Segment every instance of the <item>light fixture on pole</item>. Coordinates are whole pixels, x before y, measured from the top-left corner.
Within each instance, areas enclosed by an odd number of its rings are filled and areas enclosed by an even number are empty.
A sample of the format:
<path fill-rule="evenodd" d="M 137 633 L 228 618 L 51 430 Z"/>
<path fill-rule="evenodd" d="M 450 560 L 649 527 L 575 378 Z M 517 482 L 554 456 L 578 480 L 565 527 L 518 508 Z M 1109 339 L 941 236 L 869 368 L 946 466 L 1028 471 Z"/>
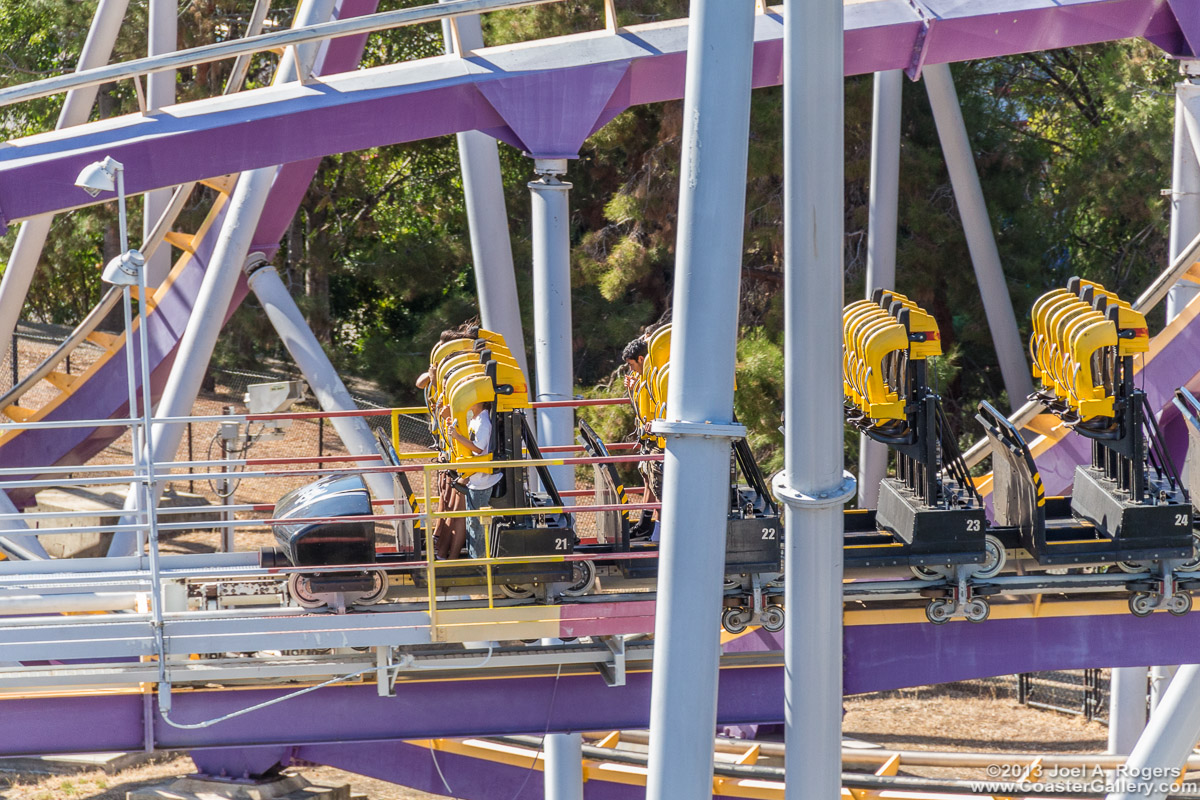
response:
<path fill-rule="evenodd" d="M 140 518 L 145 509 L 144 518 L 149 531 L 149 566 L 151 575 L 153 624 L 158 633 L 159 694 L 169 696 L 170 688 L 166 672 L 166 654 L 162 636 L 163 614 L 158 545 L 157 512 L 157 492 L 152 444 L 152 416 L 147 324 L 147 309 L 149 301 L 144 257 L 138 250 L 129 248 L 128 239 L 123 164 L 110 157 L 105 157 L 102 161 L 89 164 L 78 175 L 75 183 L 95 198 L 102 191 L 116 191 L 118 196 L 121 253 L 107 263 L 102 273 L 103 281 L 122 287 L 126 339 L 125 344 L 129 398 L 129 412 L 134 458 L 133 463 L 136 481 L 132 489 L 136 494 L 134 509 Z M 138 416 L 132 337 L 131 291 L 134 285 L 138 286 L 139 307 L 139 334 L 142 394 L 142 413 Z M 139 528 L 137 552 L 139 559 L 144 555 L 144 538 Z M 141 442 L 137 441 L 136 433 L 140 426 Z"/>
<path fill-rule="evenodd" d="M 83 168 L 76 179 L 76 184 L 94 198 L 104 191 L 117 191 L 121 253 L 106 264 L 102 273 L 103 282 L 122 287 L 126 339 L 126 361 L 130 419 L 138 423 L 131 432 L 135 470 L 142 471 L 145 479 L 142 487 L 145 493 L 138 492 L 135 509 L 139 514 L 145 508 L 152 541 L 157 539 L 154 481 L 151 448 L 151 419 L 147 324 L 146 314 L 148 298 L 145 270 L 145 259 L 139 251 L 129 247 L 128 238 L 123 164 L 108 156 Z M 142 409 L 139 419 L 132 338 L 132 289 L 138 286 L 139 308 L 139 334 L 141 355 Z M 156 542 L 152 542 L 151 557 L 155 560 Z"/>

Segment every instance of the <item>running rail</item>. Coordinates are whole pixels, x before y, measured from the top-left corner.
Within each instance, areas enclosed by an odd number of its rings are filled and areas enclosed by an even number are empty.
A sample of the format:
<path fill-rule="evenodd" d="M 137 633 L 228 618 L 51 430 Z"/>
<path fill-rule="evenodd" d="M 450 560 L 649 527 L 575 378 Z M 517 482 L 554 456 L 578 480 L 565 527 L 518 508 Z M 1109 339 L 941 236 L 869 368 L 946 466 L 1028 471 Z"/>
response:
<path fill-rule="evenodd" d="M 448 0 L 448 2 L 342 19 L 270 33 L 256 35 L 95 68 L 30 82 L 0 90 L 0 107 L 77 89 L 232 57 L 248 56 L 262 52 L 347 36 L 368 33 L 462 16 L 552 3 L 560 0 Z"/>

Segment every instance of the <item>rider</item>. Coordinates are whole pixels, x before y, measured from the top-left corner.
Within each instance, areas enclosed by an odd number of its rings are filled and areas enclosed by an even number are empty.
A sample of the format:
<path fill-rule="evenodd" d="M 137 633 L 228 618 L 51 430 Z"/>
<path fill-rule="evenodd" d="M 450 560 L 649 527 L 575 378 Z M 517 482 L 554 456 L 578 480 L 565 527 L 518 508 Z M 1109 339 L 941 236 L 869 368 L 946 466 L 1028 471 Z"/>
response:
<path fill-rule="evenodd" d="M 478 402 L 471 407 L 472 418 L 468 424 L 470 439 L 450 425 L 450 435 L 474 455 L 478 456 L 490 453 L 492 448 L 492 421 L 485 402 Z M 466 505 L 468 510 L 478 510 L 490 505 L 493 489 L 502 477 L 499 471 L 493 469 L 490 473 L 481 471 L 474 472 L 466 478 Z M 480 558 L 486 555 L 483 525 L 480 517 L 467 517 L 467 549 L 471 557 Z"/>
<path fill-rule="evenodd" d="M 628 343 L 621 355 L 629 369 L 624 378 L 624 385 L 627 391 L 632 391 L 643 374 L 644 363 L 648 353 L 647 336 L 643 335 Z M 643 502 L 658 502 L 661 495 L 663 475 L 663 462 L 659 460 L 639 462 L 638 468 L 643 477 L 646 493 Z M 646 509 L 642 511 L 641 519 L 630 531 L 631 538 L 648 538 L 656 541 L 659 525 L 655 518 L 655 511 Z M 647 455 L 661 454 L 663 450 L 656 445 L 657 439 L 642 437 L 638 452 Z"/>

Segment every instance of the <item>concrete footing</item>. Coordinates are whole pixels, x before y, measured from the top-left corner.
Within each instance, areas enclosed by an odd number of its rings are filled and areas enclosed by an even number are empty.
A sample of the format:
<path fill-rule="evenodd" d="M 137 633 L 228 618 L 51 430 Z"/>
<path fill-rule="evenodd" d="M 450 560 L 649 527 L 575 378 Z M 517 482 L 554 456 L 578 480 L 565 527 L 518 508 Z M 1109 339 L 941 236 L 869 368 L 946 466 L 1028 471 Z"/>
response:
<path fill-rule="evenodd" d="M 92 753 L 64 755 L 15 757 L 0 759 L 0 772 L 62 773 L 81 772 L 100 768 L 107 774 L 112 775 L 131 767 L 138 766 L 153 758 L 154 754 L 139 752 Z"/>
<path fill-rule="evenodd" d="M 167 784 L 139 789 L 126 793 L 126 800 L 352 800 L 349 784 L 333 785 L 313 784 L 300 775 L 286 775 L 277 779 L 259 782 L 205 779 L 195 777 L 181 778 Z"/>
<path fill-rule="evenodd" d="M 80 517 L 46 517 L 39 520 L 39 528 L 117 525 L 119 521 L 128 491 L 128 484 L 114 484 L 69 488 L 49 489 L 36 493 L 36 504 L 29 511 L 45 513 L 89 511 L 92 515 Z M 37 537 L 48 554 L 55 558 L 90 557 L 102 557 L 106 554 L 112 537 L 111 533 L 43 534 Z M 200 495 L 177 491 L 172 487 L 165 492 L 159 502 L 159 508 L 208 506 L 208 500 Z M 213 519 L 213 513 L 171 514 L 169 522 L 199 522 Z"/>

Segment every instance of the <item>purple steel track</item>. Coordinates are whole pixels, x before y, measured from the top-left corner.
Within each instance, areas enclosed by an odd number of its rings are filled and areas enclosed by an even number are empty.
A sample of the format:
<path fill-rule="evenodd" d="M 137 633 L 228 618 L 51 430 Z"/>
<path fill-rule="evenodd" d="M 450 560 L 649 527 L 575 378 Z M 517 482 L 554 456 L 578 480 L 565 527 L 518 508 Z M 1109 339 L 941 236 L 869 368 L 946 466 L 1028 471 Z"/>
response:
<path fill-rule="evenodd" d="M 458 737 L 647 727 L 650 673 L 632 672 L 625 687 L 609 688 L 598 675 L 525 678 L 400 682 L 395 698 L 379 698 L 374 684 L 326 689 L 200 730 L 179 730 L 154 717 L 154 744 L 161 748 L 279 748 L 284 746 L 382 742 L 425 737 Z M 993 620 L 983 623 L 856 625 L 845 628 L 845 692 L 857 693 L 1028 671 L 1145 665 L 1149 663 L 1195 663 L 1200 661 L 1200 614 L 1183 617 L 1156 614 L 1144 619 L 1120 615 Z M 137 694 L 0 700 L 0 755 L 126 750 L 144 746 L 143 696 Z M 772 666 L 747 666 L 722 669 L 718 713 L 719 724 L 773 723 L 782 720 L 783 669 Z M 172 719 L 183 724 L 214 718 L 287 693 L 280 689 L 175 692 Z M 725 654 L 779 653 L 780 637 L 758 630 L 726 644 Z"/>
<path fill-rule="evenodd" d="M 171 107 L 151 115 L 133 115 L 12 141 L 0 153 L 0 222 L 80 206 L 79 190 L 72 184 L 81 167 L 106 154 L 139 167 L 126 177 L 130 194 L 269 165 L 477 129 L 538 156 L 574 156 L 585 138 L 628 106 L 682 98 L 686 47 L 686 19 L 627 28 L 615 36 L 602 32 L 480 50 L 466 59 L 440 57 L 331 77 L 315 85 L 273 87 Z M 1027 52 L 1142 36 L 1175 56 L 1193 56 L 1200 29 L 1193 3 L 1163 0 L 908 0 L 874 0 L 846 7 L 846 74 L 904 67 L 915 75 L 922 65 Z M 777 85 L 781 80 L 782 18 L 775 10 L 757 20 L 754 77 L 755 86 Z"/>

